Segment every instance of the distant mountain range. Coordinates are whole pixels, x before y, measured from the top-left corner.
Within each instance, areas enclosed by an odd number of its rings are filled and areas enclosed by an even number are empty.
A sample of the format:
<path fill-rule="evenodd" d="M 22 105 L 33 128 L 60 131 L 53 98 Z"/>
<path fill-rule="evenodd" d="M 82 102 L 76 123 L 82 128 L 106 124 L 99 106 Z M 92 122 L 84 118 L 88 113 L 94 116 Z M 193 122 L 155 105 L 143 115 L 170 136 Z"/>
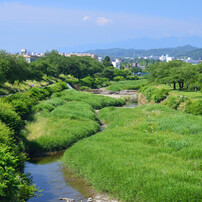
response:
<path fill-rule="evenodd" d="M 81 45 L 77 46 L 70 46 L 62 47 L 57 50 L 60 52 L 87 52 L 87 50 L 104 49 L 112 49 L 116 48 L 123 49 L 147 50 L 152 49 L 158 49 L 171 48 L 175 47 L 184 46 L 188 44 L 194 47 L 202 48 L 202 37 L 194 36 L 180 37 L 172 36 L 168 36 L 170 37 L 156 38 L 150 38 L 146 37 L 130 39 L 121 41 L 107 42 L 102 42 L 99 38 L 97 39 L 98 43 Z"/>
<path fill-rule="evenodd" d="M 197 48 L 190 45 L 186 45 L 184 46 L 180 46 L 173 48 L 167 48 L 151 49 L 147 50 L 139 49 L 122 49 L 118 48 L 104 49 L 100 49 L 90 50 L 86 51 L 97 55 L 102 57 L 109 56 L 113 58 L 120 57 L 137 57 L 142 56 L 147 57 L 152 55 L 155 56 L 159 56 L 168 54 L 169 56 L 178 57 L 176 58 L 186 56 L 196 60 L 200 58 L 202 59 L 202 48 Z"/>

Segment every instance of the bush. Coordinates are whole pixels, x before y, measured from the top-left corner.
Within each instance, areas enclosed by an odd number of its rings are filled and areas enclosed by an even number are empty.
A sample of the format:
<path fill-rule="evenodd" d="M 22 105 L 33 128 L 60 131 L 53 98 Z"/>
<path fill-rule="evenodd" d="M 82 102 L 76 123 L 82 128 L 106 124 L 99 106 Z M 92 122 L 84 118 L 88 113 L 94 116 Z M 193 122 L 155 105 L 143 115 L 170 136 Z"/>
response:
<path fill-rule="evenodd" d="M 163 100 L 167 97 L 169 90 L 165 89 L 158 89 L 156 90 L 155 91 L 155 92 L 153 96 L 153 100 L 157 103 L 161 102 Z"/>
<path fill-rule="evenodd" d="M 61 91 L 64 89 L 67 89 L 68 88 L 66 83 L 62 82 L 59 82 L 55 84 L 46 88 L 51 94 L 56 92 Z"/>
<path fill-rule="evenodd" d="M 152 97 L 156 89 L 157 88 L 155 88 L 151 86 L 148 87 L 147 85 L 146 87 L 141 90 L 141 91 L 146 97 L 149 102 L 152 100 Z"/>
<path fill-rule="evenodd" d="M 122 76 L 116 76 L 116 78 L 115 76 L 113 80 L 116 81 L 124 81 L 126 79 Z"/>
<path fill-rule="evenodd" d="M 25 102 L 24 102 L 20 100 L 14 100 L 13 99 L 12 104 L 13 105 L 15 109 L 15 113 L 16 111 L 19 116 L 20 114 L 20 116 L 23 120 L 29 112 L 29 109 Z"/>
<path fill-rule="evenodd" d="M 21 173 L 21 168 L 25 161 L 25 155 L 20 151 L 18 146 L 15 141 L 13 132 L 10 131 L 8 127 L 0 121 L 0 201 L 24 201 L 33 196 L 36 189 L 34 185 L 31 185 L 31 180 L 26 175 Z M 20 194 L 23 193 L 23 195 Z"/>
<path fill-rule="evenodd" d="M 164 102 L 163 104 L 167 106 L 172 109 L 178 109 L 178 108 L 182 102 L 183 103 L 185 102 L 189 99 L 185 96 L 176 96 L 170 95 Z"/>
<path fill-rule="evenodd" d="M 202 100 L 196 100 L 192 101 L 188 101 L 185 106 L 185 111 L 192 114 L 198 115 L 202 115 Z"/>
<path fill-rule="evenodd" d="M 11 105 L 7 103 L 0 102 L 0 120 L 4 123 L 12 130 L 15 132 L 19 132 L 22 124 L 20 116 L 14 111 L 14 107 Z"/>
<path fill-rule="evenodd" d="M 136 75 L 132 75 L 134 76 L 127 76 L 126 79 L 129 80 L 139 80 L 140 78 Z"/>
<path fill-rule="evenodd" d="M 4 101 L 12 103 L 12 102 L 17 100 L 21 101 L 26 104 L 26 107 L 30 109 L 31 107 L 34 103 L 35 102 L 33 98 L 32 100 L 28 95 L 29 94 L 23 93 L 18 93 L 11 95 L 7 97 L 3 98 Z"/>

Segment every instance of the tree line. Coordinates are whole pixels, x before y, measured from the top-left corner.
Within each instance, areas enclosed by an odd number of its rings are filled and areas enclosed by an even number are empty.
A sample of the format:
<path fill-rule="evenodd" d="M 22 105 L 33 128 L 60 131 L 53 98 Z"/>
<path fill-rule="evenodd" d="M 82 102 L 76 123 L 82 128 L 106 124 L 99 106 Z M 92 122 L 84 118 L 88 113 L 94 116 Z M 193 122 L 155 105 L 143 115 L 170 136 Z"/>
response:
<path fill-rule="evenodd" d="M 33 62 L 28 63 L 23 56 L 11 55 L 4 51 L 0 51 L 0 84 L 8 82 L 12 84 L 17 81 L 20 82 L 28 80 L 36 80 L 41 81 L 44 75 L 59 78 L 61 74 L 70 75 L 78 79 L 83 84 L 88 83 L 88 87 L 100 87 L 100 84 L 107 81 L 114 80 L 137 79 L 135 76 L 133 76 L 130 70 L 119 70 L 113 67 L 109 57 L 105 57 L 104 61 L 102 63 L 92 58 L 87 56 L 81 57 L 75 56 L 67 57 L 60 55 L 57 51 L 53 50 L 50 52 L 46 52 L 44 57 L 41 57 L 37 60 Z"/>
<path fill-rule="evenodd" d="M 202 89 L 202 64 L 194 65 L 177 60 L 173 60 L 175 61 L 165 62 L 159 62 L 147 67 L 147 69 L 149 72 L 149 80 L 158 84 L 166 84 L 173 85 L 173 89 L 175 90 L 178 86 L 179 90 L 184 90 L 182 89 L 190 90 L 194 90 L 195 88 L 195 91 Z"/>
<path fill-rule="evenodd" d="M 45 57 L 42 57 L 35 61 L 31 63 L 27 62 L 24 57 L 15 55 L 10 55 L 4 51 L 0 51 L 0 79 L 1 77 L 0 84 L 7 82 L 12 83 L 17 80 L 20 82 L 29 79 L 38 80 L 42 79 L 42 75 L 57 77 L 61 74 L 73 75 L 75 77 L 80 79 L 90 75 L 91 76 L 98 72 L 102 72 L 103 68 L 103 65 L 97 61 L 89 57 L 79 57 L 75 56 L 67 57 L 59 55 L 58 52 L 53 50 L 53 51 L 45 53 Z"/>

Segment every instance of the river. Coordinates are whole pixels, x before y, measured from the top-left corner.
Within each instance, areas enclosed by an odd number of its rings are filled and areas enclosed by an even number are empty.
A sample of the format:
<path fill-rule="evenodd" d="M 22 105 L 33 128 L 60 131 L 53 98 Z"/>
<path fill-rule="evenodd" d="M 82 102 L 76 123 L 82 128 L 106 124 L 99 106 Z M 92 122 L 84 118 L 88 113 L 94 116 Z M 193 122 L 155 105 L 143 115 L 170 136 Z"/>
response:
<path fill-rule="evenodd" d="M 81 201 L 86 202 L 88 197 L 91 197 L 87 190 L 86 185 L 82 185 L 79 187 L 80 193 L 78 190 L 78 183 L 75 189 L 68 181 L 69 177 L 65 176 L 65 169 L 62 165 L 61 158 L 63 154 L 63 152 L 59 152 L 54 155 L 48 156 L 46 157 L 34 158 L 25 164 L 25 173 L 30 173 L 33 179 L 33 181 L 36 185 L 41 191 L 39 194 L 42 195 L 37 198 L 32 198 L 27 202 L 54 202 L 59 201 L 59 198 L 70 198 L 75 200 L 75 202 Z M 124 107 L 131 108 L 133 108 L 139 105 L 135 102 L 128 102 Z M 100 199 L 102 200 L 95 200 L 98 201 L 107 201 L 109 200 L 104 200 Z M 98 197 L 102 197 L 102 194 L 101 196 Z"/>
<path fill-rule="evenodd" d="M 27 202 L 54 202 L 59 201 L 59 198 L 68 198 L 75 199 L 75 201 L 81 201 L 85 202 L 88 200 L 84 196 L 71 185 L 67 182 L 65 175 L 65 171 L 61 161 L 61 158 L 64 152 L 60 152 L 55 155 L 47 156 L 49 157 L 34 158 L 30 161 L 25 163 L 25 173 L 30 173 L 33 178 L 33 181 L 41 191 L 41 192 L 37 194 L 40 194 L 41 196 L 37 198 L 32 198 Z"/>

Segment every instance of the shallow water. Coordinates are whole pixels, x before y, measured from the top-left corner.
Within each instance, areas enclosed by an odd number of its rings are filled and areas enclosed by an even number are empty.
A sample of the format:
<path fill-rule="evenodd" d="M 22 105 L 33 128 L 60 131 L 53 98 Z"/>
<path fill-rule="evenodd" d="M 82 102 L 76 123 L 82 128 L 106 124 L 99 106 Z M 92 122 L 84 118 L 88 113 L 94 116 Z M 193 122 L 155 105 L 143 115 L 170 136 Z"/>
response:
<path fill-rule="evenodd" d="M 38 193 L 43 195 L 37 198 L 32 198 L 27 202 L 53 202 L 60 201 L 59 198 L 68 198 L 75 199 L 75 201 L 81 201 L 86 202 L 87 200 L 82 194 L 65 181 L 65 178 L 63 174 L 63 168 L 61 160 L 60 162 L 61 156 L 63 154 L 55 155 L 57 156 L 52 156 L 34 159 L 33 158 L 31 162 L 26 162 L 25 166 L 25 173 L 31 173 L 32 178 L 33 176 L 33 181 L 41 191 L 42 192 Z"/>
<path fill-rule="evenodd" d="M 75 187 L 77 187 L 77 189 L 73 188 L 67 181 L 68 177 L 66 176 L 65 175 L 66 171 L 63 166 L 61 161 L 61 157 L 62 157 L 64 152 L 59 152 L 54 155 L 48 156 L 46 157 L 34 158 L 25 164 L 25 173 L 30 173 L 33 179 L 34 184 L 42 191 L 39 193 L 41 196 L 37 198 L 32 198 L 27 202 L 53 202 L 62 201 L 58 199 L 61 198 L 70 198 L 75 200 L 76 201 L 81 201 L 85 202 L 88 200 L 77 190 L 78 188 L 85 196 L 89 195 L 86 190 L 87 190 L 85 186 L 80 182 L 76 182 Z M 138 104 L 137 102 L 128 102 L 127 104 L 122 107 L 130 108 L 133 108 L 139 105 Z M 104 131 L 104 127 L 103 125 L 103 129 Z M 72 185 L 74 185 L 73 182 Z"/>
<path fill-rule="evenodd" d="M 122 107 L 129 108 L 133 108 L 139 105 L 138 104 L 137 102 L 127 102 L 126 105 L 125 105 Z"/>

